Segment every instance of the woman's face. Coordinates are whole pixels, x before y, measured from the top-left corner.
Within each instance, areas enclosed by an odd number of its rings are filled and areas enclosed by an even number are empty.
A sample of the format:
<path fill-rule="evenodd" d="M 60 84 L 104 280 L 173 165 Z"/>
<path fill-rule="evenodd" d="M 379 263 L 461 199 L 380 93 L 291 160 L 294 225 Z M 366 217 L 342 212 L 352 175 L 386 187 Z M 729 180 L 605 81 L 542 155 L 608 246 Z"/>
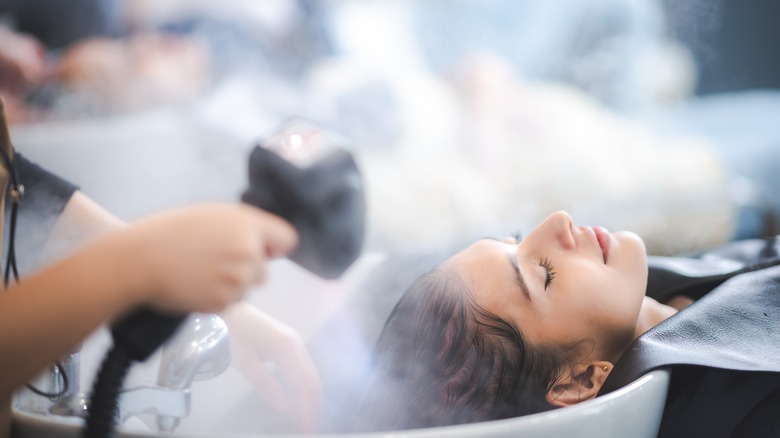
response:
<path fill-rule="evenodd" d="M 582 353 L 598 360 L 614 361 L 634 337 L 647 283 L 647 263 L 644 244 L 637 235 L 627 232 L 610 233 L 601 227 L 576 226 L 566 212 L 556 212 L 543 221 L 536 229 L 521 241 L 511 238 L 503 240 L 482 239 L 445 262 L 445 267 L 454 269 L 465 282 L 479 306 L 515 324 L 531 344 L 542 345 L 571 346 L 583 340 L 593 340 Z"/>

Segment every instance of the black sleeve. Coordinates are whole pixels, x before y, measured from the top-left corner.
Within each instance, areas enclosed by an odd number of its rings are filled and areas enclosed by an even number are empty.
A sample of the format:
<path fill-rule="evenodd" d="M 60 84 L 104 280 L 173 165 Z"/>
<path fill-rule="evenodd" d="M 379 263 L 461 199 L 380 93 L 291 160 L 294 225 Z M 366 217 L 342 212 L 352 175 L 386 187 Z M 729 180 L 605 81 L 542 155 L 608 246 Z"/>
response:
<path fill-rule="evenodd" d="M 19 207 L 15 236 L 16 256 L 17 262 L 20 272 L 26 273 L 37 266 L 42 250 L 56 222 L 73 194 L 78 188 L 74 185 L 31 162 L 17 152 L 14 157 L 14 162 L 17 168 L 20 182 L 24 187 L 24 196 Z M 3 264 L 5 264 L 10 228 L 10 199 L 6 198 L 4 235 L 3 244 Z"/>

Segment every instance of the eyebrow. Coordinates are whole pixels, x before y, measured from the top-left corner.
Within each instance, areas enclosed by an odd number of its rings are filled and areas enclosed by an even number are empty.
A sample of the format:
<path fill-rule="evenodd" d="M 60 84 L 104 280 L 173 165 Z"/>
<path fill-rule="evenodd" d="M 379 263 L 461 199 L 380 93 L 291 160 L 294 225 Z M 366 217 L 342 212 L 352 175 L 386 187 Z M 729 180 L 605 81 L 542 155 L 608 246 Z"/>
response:
<path fill-rule="evenodd" d="M 508 259 L 516 275 L 517 282 L 520 287 L 522 292 L 529 301 L 532 301 L 529 290 L 520 269 L 518 261 L 514 253 L 508 253 Z"/>
<path fill-rule="evenodd" d="M 521 289 L 522 293 L 528 300 L 532 302 L 532 299 L 530 293 L 519 266 L 519 261 L 514 253 L 510 252 L 511 253 L 507 253 L 508 260 L 515 273 L 517 283 Z M 487 236 L 482 239 L 492 240 L 501 243 L 506 243 L 499 239 L 491 236 Z"/>

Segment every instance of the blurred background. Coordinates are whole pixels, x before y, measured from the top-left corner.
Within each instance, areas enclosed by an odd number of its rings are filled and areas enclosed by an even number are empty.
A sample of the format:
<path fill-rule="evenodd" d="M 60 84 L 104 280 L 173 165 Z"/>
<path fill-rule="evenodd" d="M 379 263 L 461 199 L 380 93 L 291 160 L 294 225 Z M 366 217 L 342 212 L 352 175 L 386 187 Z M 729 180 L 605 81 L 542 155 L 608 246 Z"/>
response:
<path fill-rule="evenodd" d="M 773 210 L 780 204 L 771 181 L 780 139 L 780 62 L 770 46 L 779 37 L 778 4 L 759 0 L 581 0 L 574 2 L 559 0 L 251 0 L 207 1 L 81 0 L 65 3 L 54 0 L 0 0 L 3 28 L 2 83 L 18 150 L 73 181 L 124 220 L 163 208 L 201 200 L 238 198 L 245 180 L 245 158 L 253 143 L 289 117 L 306 117 L 348 138 L 366 176 L 370 213 L 368 250 L 457 248 L 477 237 L 527 231 L 555 209 L 567 209 L 578 222 L 634 230 L 644 237 L 652 254 L 671 254 L 714 246 L 730 239 L 774 232 Z"/>

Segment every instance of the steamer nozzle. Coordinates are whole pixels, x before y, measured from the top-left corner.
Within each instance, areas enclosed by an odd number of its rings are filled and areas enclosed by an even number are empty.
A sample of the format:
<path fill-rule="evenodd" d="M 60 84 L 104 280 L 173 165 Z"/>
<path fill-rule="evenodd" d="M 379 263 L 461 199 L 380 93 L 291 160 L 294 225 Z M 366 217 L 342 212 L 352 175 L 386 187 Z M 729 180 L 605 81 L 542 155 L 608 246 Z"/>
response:
<path fill-rule="evenodd" d="M 338 278 L 360 256 L 363 243 L 365 223 L 365 203 L 362 179 L 355 161 L 345 147 L 345 142 L 332 133 L 304 120 L 293 120 L 286 123 L 273 135 L 261 141 L 252 151 L 249 158 L 249 186 L 240 199 L 244 202 L 280 216 L 292 224 L 299 234 L 299 245 L 288 258 L 304 268 L 326 279 Z"/>

